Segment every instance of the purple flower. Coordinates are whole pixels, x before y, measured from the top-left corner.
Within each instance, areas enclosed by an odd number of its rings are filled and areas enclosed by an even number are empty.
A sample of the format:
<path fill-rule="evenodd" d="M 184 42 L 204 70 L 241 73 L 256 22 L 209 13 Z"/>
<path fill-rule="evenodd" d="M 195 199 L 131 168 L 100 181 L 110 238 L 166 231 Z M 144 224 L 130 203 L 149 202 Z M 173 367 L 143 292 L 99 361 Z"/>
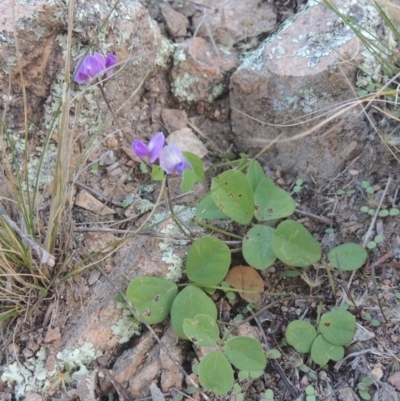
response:
<path fill-rule="evenodd" d="M 74 73 L 74 80 L 79 84 L 84 84 L 93 78 L 99 75 L 104 72 L 109 76 L 109 69 L 113 67 L 116 63 L 116 56 L 112 54 L 107 55 L 106 60 L 100 53 L 96 53 L 93 55 L 89 55 L 83 58 L 78 64 L 76 69 Z"/>
<path fill-rule="evenodd" d="M 167 174 L 171 174 L 175 172 L 182 174 L 186 168 L 193 168 L 186 160 L 182 152 L 179 148 L 174 145 L 168 145 L 163 148 L 160 155 L 160 166 Z"/>
<path fill-rule="evenodd" d="M 142 141 L 138 140 L 134 140 L 132 147 L 135 154 L 139 157 L 148 157 L 151 163 L 154 163 L 159 156 L 164 146 L 165 140 L 164 134 L 161 132 L 159 132 L 150 140 L 148 145 L 145 145 Z"/>

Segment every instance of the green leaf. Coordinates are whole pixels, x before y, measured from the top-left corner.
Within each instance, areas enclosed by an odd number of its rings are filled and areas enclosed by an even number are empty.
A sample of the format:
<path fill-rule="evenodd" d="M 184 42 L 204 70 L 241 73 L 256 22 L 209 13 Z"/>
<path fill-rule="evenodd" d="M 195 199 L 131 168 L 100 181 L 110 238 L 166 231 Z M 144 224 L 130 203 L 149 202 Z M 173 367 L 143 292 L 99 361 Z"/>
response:
<path fill-rule="evenodd" d="M 281 357 L 281 354 L 279 350 L 275 349 L 271 349 L 269 350 L 268 350 L 266 355 L 268 359 L 277 359 Z"/>
<path fill-rule="evenodd" d="M 189 152 L 183 152 L 186 159 L 191 165 L 192 169 L 188 168 L 184 170 L 182 183 L 181 186 L 183 192 L 188 192 L 193 187 L 195 183 L 204 181 L 204 170 L 202 160 L 198 156 L 193 153 Z"/>
<path fill-rule="evenodd" d="M 387 217 L 389 215 L 389 211 L 385 209 L 386 210 L 383 210 L 379 211 L 378 215 L 381 217 Z"/>
<path fill-rule="evenodd" d="M 158 181 L 162 181 L 164 178 L 164 172 L 161 168 L 160 166 L 152 164 L 152 171 L 151 176 L 152 180 Z"/>
<path fill-rule="evenodd" d="M 371 186 L 369 182 L 367 181 L 362 181 L 362 182 L 361 184 L 364 189 L 369 188 Z"/>
<path fill-rule="evenodd" d="M 189 339 L 192 342 L 197 346 L 210 346 L 214 345 L 217 341 L 219 337 L 219 329 L 216 321 L 209 316 L 204 314 L 200 314 L 192 318 L 188 318 L 184 319 L 183 326 L 183 330 L 185 334 Z"/>
<path fill-rule="evenodd" d="M 288 220 L 281 223 L 276 229 L 273 235 L 272 246 L 276 256 L 282 261 L 290 266 L 301 267 L 305 267 L 317 262 L 321 257 L 321 248 L 319 244 L 304 226 L 297 222 L 292 220 Z"/>
<path fill-rule="evenodd" d="M 230 362 L 237 368 L 241 370 L 252 371 L 257 371 L 264 370 L 266 365 L 266 359 L 264 351 L 260 343 L 253 338 L 246 336 L 239 336 L 231 339 L 226 342 L 224 348 L 224 353 Z"/>
<path fill-rule="evenodd" d="M 326 366 L 329 360 L 338 361 L 344 357 L 344 348 L 341 346 L 336 346 L 325 340 L 323 336 L 319 335 L 314 341 L 311 350 L 311 357 L 314 362 L 321 366 Z"/>
<path fill-rule="evenodd" d="M 211 189 L 212 197 L 219 209 L 234 221 L 240 224 L 245 225 L 251 222 L 254 214 L 254 201 L 253 192 L 250 183 L 242 172 L 235 170 L 229 170 L 212 179 Z"/>
<path fill-rule="evenodd" d="M 365 213 L 368 213 L 369 209 L 369 207 L 368 206 L 364 206 L 360 208 L 360 212 L 361 211 Z"/>
<path fill-rule="evenodd" d="M 306 394 L 309 395 L 315 395 L 315 390 L 313 386 L 312 385 L 308 385 L 305 389 Z"/>
<path fill-rule="evenodd" d="M 395 208 L 390 209 L 390 213 L 389 211 L 390 216 L 395 216 L 399 215 L 400 212 L 399 209 Z"/>
<path fill-rule="evenodd" d="M 365 400 L 370 400 L 371 398 L 371 397 L 367 390 L 359 390 L 359 393 L 362 399 L 363 398 Z"/>
<path fill-rule="evenodd" d="M 249 373 L 248 371 L 239 371 L 238 375 L 238 379 L 241 380 L 246 380 L 248 379 L 250 374 Z"/>
<path fill-rule="evenodd" d="M 190 285 L 182 290 L 176 297 L 171 308 L 171 325 L 176 334 L 183 339 L 188 339 L 183 330 L 183 323 L 186 318 L 193 318 L 199 314 L 206 314 L 216 321 L 217 315 L 217 310 L 211 299 L 200 289 L 194 286 Z"/>
<path fill-rule="evenodd" d="M 381 243 L 383 241 L 383 237 L 382 235 L 378 235 L 374 237 L 374 242 L 379 243 Z"/>
<path fill-rule="evenodd" d="M 237 394 L 242 392 L 241 386 L 239 384 L 235 383 L 233 387 L 233 391 L 236 395 Z"/>
<path fill-rule="evenodd" d="M 244 401 L 244 395 L 243 393 L 240 393 L 236 394 L 236 401 Z"/>
<path fill-rule="evenodd" d="M 371 326 L 375 327 L 379 327 L 381 325 L 380 321 L 376 319 L 372 319 L 371 322 Z"/>
<path fill-rule="evenodd" d="M 352 340 L 354 336 L 356 326 L 355 317 L 351 313 L 341 309 L 336 309 L 335 311 L 329 312 L 322 316 L 318 329 L 325 339 L 325 340 L 334 345 L 338 346 L 345 345 L 349 344 Z"/>
<path fill-rule="evenodd" d="M 131 281 L 126 291 L 126 297 L 140 312 L 149 324 L 154 324 L 162 322 L 168 315 L 171 309 L 172 304 L 178 292 L 178 287 L 170 281 L 160 277 L 137 277 Z M 139 320 L 141 319 L 134 313 L 135 317 Z"/>
<path fill-rule="evenodd" d="M 194 386 L 191 386 L 186 389 L 186 393 L 190 395 L 195 393 L 199 390 Z"/>
<path fill-rule="evenodd" d="M 218 285 L 226 276 L 228 272 L 231 260 L 231 253 L 229 247 L 216 237 L 210 236 L 206 236 L 198 239 L 190 246 L 186 260 L 186 270 L 188 278 L 192 281 L 203 286 L 211 286 Z"/>
<path fill-rule="evenodd" d="M 99 168 L 99 164 L 98 162 L 94 162 L 92 165 L 91 169 L 91 173 L 95 174 L 96 175 L 97 175 L 99 171 L 98 172 Z"/>
<path fill-rule="evenodd" d="M 247 233 L 243 240 L 242 248 L 243 256 L 247 263 L 251 266 L 258 269 L 264 270 L 271 266 L 275 260 L 276 257 L 272 249 L 272 236 L 275 230 L 271 227 L 260 225 L 254 225 Z"/>
<path fill-rule="evenodd" d="M 368 241 L 367 248 L 370 249 L 374 249 L 376 246 L 377 245 L 376 242 L 372 241 L 370 241 L 369 243 Z"/>
<path fill-rule="evenodd" d="M 300 178 L 298 178 L 295 183 L 297 187 L 298 186 L 301 186 L 304 182 L 304 180 Z"/>
<path fill-rule="evenodd" d="M 234 382 L 233 370 L 225 355 L 218 351 L 214 351 L 209 353 L 201 360 L 199 368 L 199 379 L 202 386 L 207 390 L 211 391 L 216 395 L 223 395 L 227 393 L 232 389 Z"/>
<path fill-rule="evenodd" d="M 267 389 L 265 392 L 265 397 L 266 401 L 273 401 L 274 394 L 272 390 L 271 389 Z"/>
<path fill-rule="evenodd" d="M 257 187 L 261 181 L 265 179 L 266 177 L 264 172 L 263 169 L 258 161 L 252 161 L 249 166 L 247 172 L 247 178 L 250 183 L 252 188 L 254 192 Z"/>
<path fill-rule="evenodd" d="M 251 379 L 256 379 L 260 377 L 264 374 L 264 371 L 262 370 L 258 371 L 253 371 L 249 372 L 249 375 Z"/>
<path fill-rule="evenodd" d="M 196 182 L 196 175 L 192 169 L 186 168 L 183 173 L 182 176 L 181 188 L 184 193 L 188 192 L 192 189 Z"/>
<path fill-rule="evenodd" d="M 295 203 L 291 195 L 279 187 L 275 185 L 271 178 L 265 178 L 257 187 L 254 193 L 255 212 L 255 216 L 258 221 L 266 221 L 280 219 L 292 215 L 295 209 Z"/>
<path fill-rule="evenodd" d="M 347 243 L 338 246 L 330 251 L 328 254 L 328 260 L 334 267 L 339 268 L 344 271 L 350 271 L 355 270 L 361 267 L 365 262 L 368 256 L 367 251 L 361 245 L 353 243 Z"/>
<path fill-rule="evenodd" d="M 287 277 L 292 278 L 297 277 L 301 274 L 299 272 L 291 270 L 289 270 L 282 272 L 280 275 L 283 277 Z"/>
<path fill-rule="evenodd" d="M 210 193 L 200 201 L 200 202 L 196 209 L 195 216 L 195 217 L 205 219 L 220 219 L 229 217 L 226 214 L 222 213 L 220 209 L 218 208 L 213 199 L 211 193 Z"/>
<path fill-rule="evenodd" d="M 315 328 L 310 323 L 303 320 L 295 320 L 290 322 L 286 329 L 285 336 L 287 343 L 293 346 L 297 352 L 304 353 L 309 353 L 311 349 L 313 343 L 317 336 L 317 332 Z"/>

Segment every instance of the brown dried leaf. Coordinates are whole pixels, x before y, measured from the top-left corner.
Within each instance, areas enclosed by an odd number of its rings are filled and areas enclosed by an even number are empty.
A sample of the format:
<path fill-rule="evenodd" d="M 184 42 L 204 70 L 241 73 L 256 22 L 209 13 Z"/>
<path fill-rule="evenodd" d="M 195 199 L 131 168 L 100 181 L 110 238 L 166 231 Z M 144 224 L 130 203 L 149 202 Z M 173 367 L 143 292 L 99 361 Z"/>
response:
<path fill-rule="evenodd" d="M 227 277 L 226 275 L 225 281 L 229 283 L 231 287 L 236 289 L 240 289 L 256 291 L 257 294 L 250 293 L 240 292 L 241 297 L 248 302 L 253 304 L 258 305 L 261 299 L 261 294 L 264 290 L 264 284 L 262 278 L 254 268 L 247 266 L 238 265 L 234 267 L 229 271 Z"/>

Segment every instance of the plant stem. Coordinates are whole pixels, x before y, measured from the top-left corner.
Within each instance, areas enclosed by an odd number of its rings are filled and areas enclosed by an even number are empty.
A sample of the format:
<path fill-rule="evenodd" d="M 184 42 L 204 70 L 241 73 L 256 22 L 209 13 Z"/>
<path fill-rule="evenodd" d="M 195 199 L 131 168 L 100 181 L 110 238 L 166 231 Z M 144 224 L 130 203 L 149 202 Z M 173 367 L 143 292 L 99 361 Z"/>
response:
<path fill-rule="evenodd" d="M 236 238 L 240 240 L 243 240 L 243 237 L 240 236 L 235 234 L 230 233 L 217 227 L 207 223 L 205 223 L 195 218 L 193 218 L 193 221 L 197 224 L 203 227 L 207 228 L 212 231 L 218 232 L 225 235 L 232 237 L 232 238 Z"/>

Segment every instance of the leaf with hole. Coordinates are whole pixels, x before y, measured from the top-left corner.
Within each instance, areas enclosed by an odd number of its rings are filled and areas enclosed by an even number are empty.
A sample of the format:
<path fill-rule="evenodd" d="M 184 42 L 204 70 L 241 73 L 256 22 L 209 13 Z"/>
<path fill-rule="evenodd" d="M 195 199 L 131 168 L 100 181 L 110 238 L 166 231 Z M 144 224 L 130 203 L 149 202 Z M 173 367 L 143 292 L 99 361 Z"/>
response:
<path fill-rule="evenodd" d="M 336 309 L 335 311 L 329 312 L 322 316 L 320 323 L 318 327 L 320 332 L 327 341 L 332 344 L 337 346 L 346 345 L 350 343 L 353 339 L 356 327 L 356 323 L 355 318 L 351 313 L 346 311 L 342 309 Z"/>
<path fill-rule="evenodd" d="M 171 309 L 172 304 L 178 292 L 178 287 L 170 281 L 160 277 L 137 277 L 131 281 L 126 291 L 126 297 L 139 311 L 149 324 L 154 324 L 162 322 L 168 315 Z M 141 319 L 134 313 L 135 317 L 139 320 Z"/>
<path fill-rule="evenodd" d="M 242 248 L 243 256 L 247 263 L 253 267 L 259 269 L 264 270 L 272 265 L 276 258 L 272 248 L 272 236 L 275 230 L 272 227 L 260 225 L 254 225 L 247 233 L 243 240 Z"/>
<path fill-rule="evenodd" d="M 209 316 L 215 321 L 217 317 L 217 311 L 216 307 L 210 298 L 200 289 L 194 286 L 190 285 L 186 287 L 176 296 L 171 308 L 171 325 L 176 334 L 183 339 L 188 339 L 183 330 L 183 323 L 186 318 L 193 318 L 199 314 L 205 314 Z"/>
<path fill-rule="evenodd" d="M 209 286 L 218 285 L 225 277 L 228 271 L 231 261 L 231 253 L 229 247 L 216 237 L 210 236 L 205 236 L 194 241 L 194 243 L 190 246 L 186 260 L 186 270 L 188 278 L 192 281 L 203 286 Z"/>
<path fill-rule="evenodd" d="M 240 224 L 245 225 L 250 223 L 254 214 L 254 199 L 251 185 L 244 174 L 237 170 L 230 170 L 222 173 L 219 176 L 212 179 L 211 190 L 213 200 L 220 210 L 234 221 Z"/>
<path fill-rule="evenodd" d="M 201 361 L 199 367 L 199 379 L 202 386 L 207 390 L 212 391 L 216 396 L 227 394 L 232 389 L 234 382 L 233 370 L 230 363 L 223 353 L 219 351 L 212 351 L 205 356 Z"/>
<path fill-rule="evenodd" d="M 310 323 L 303 320 L 295 320 L 290 322 L 286 329 L 285 336 L 287 343 L 294 347 L 297 352 L 304 353 L 309 353 L 311 349 L 313 343 L 317 336 L 317 332 L 315 328 Z"/>
<path fill-rule="evenodd" d="M 292 215 L 295 209 L 295 203 L 291 195 L 279 187 L 275 185 L 271 178 L 265 178 L 257 187 L 254 193 L 255 216 L 258 221 L 266 221 L 280 219 Z"/>
<path fill-rule="evenodd" d="M 312 345 L 311 352 L 311 357 L 314 362 L 321 366 L 326 366 L 329 360 L 338 361 L 344 357 L 344 348 L 341 346 L 334 345 L 324 339 L 323 335 L 319 335 L 314 341 Z"/>
<path fill-rule="evenodd" d="M 227 214 L 222 213 L 220 209 L 218 208 L 213 199 L 211 193 L 210 194 L 203 198 L 198 205 L 196 209 L 195 216 L 195 217 L 203 219 L 219 219 L 228 218 Z"/>
<path fill-rule="evenodd" d="M 353 243 L 348 243 L 337 246 L 328 253 L 328 259 L 333 266 L 340 269 L 344 271 L 350 271 L 355 270 L 361 267 L 365 262 L 367 258 L 368 254 L 366 250 L 361 245 Z"/>
<path fill-rule="evenodd" d="M 273 235 L 272 242 L 272 247 L 276 256 L 283 262 L 291 266 L 298 267 L 306 267 L 319 261 L 321 257 L 321 247 L 307 229 L 301 224 L 296 221 L 290 220 L 286 220 L 277 227 Z"/>
<path fill-rule="evenodd" d="M 254 268 L 247 266 L 243 266 L 239 265 L 232 268 L 229 272 L 225 279 L 233 288 L 241 290 L 247 290 L 254 291 L 257 293 L 240 292 L 240 296 L 248 302 L 250 303 L 257 304 L 260 302 L 261 297 L 260 293 L 264 291 L 264 283 L 262 279 L 258 273 Z"/>
<path fill-rule="evenodd" d="M 219 337 L 219 329 L 216 321 L 209 316 L 204 314 L 200 314 L 192 318 L 188 318 L 184 319 L 183 326 L 183 330 L 185 334 L 189 339 L 192 342 L 197 346 L 210 346 L 214 345 L 217 341 Z"/>
<path fill-rule="evenodd" d="M 251 337 L 245 336 L 240 336 L 229 339 L 225 344 L 224 349 L 224 354 L 233 365 L 238 369 L 251 372 L 254 371 L 263 371 L 266 366 L 266 356 L 260 342 Z"/>
<path fill-rule="evenodd" d="M 254 192 L 257 187 L 261 181 L 265 179 L 266 177 L 264 172 L 263 169 L 258 161 L 252 161 L 249 166 L 247 172 L 247 178 L 250 183 L 252 188 Z"/>

